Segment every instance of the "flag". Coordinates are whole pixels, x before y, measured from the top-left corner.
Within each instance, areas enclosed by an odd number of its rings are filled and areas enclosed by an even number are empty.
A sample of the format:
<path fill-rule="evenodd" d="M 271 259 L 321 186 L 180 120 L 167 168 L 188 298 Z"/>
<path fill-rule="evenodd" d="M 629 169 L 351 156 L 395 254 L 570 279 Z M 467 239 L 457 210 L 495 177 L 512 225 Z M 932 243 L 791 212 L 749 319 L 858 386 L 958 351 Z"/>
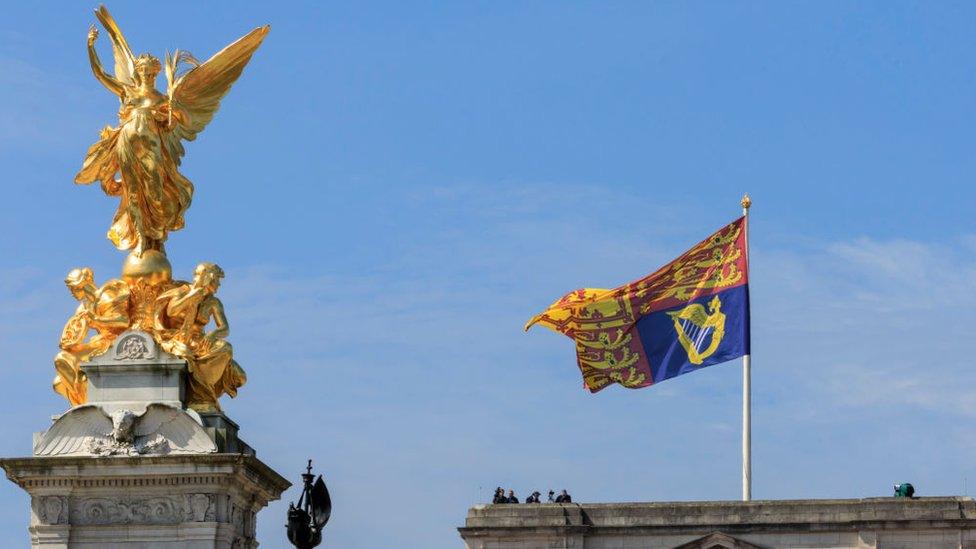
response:
<path fill-rule="evenodd" d="M 741 217 L 713 234 L 670 263 L 641 279 L 612 290 L 585 288 L 568 293 L 526 324 L 525 331 L 537 323 L 575 339 L 578 363 L 586 389 L 594 393 L 615 382 L 629 388 L 641 388 L 683 374 L 749 354 L 750 335 L 747 255 L 746 248 L 747 217 Z"/>

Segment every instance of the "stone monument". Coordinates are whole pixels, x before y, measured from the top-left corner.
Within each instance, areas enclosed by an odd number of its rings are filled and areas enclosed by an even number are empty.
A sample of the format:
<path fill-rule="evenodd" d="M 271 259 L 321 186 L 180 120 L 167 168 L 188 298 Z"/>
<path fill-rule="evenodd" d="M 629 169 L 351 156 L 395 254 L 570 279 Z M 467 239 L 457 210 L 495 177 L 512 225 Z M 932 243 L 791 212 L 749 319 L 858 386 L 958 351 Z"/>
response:
<path fill-rule="evenodd" d="M 119 125 L 103 129 L 74 180 L 82 185 L 98 181 L 103 191 L 120 202 L 107 236 L 119 250 L 129 251 L 120 278 L 97 285 L 90 267 L 72 269 L 64 281 L 79 305 L 63 329 L 55 364 L 54 390 L 68 401 L 70 409 L 56 416 L 48 430 L 35 434 L 32 457 L 0 459 L 8 477 L 31 495 L 30 534 L 33 547 L 255 548 L 255 514 L 291 485 L 256 457 L 254 450 L 238 437 L 238 426 L 223 414 L 218 401 L 224 394 L 234 397 L 247 378 L 226 339 L 230 328 L 221 302 L 215 295 L 225 273 L 214 263 L 200 262 L 191 281 L 174 280 L 164 246 L 168 233 L 182 228 L 194 185 L 178 171 L 184 140 L 192 140 L 211 121 L 220 103 L 270 29 L 260 26 L 202 63 L 185 51 L 166 56 L 165 65 L 149 54 L 135 56 L 113 18 L 103 6 L 95 12 L 112 41 L 114 73 L 104 71 L 94 47 L 99 31 L 92 25 L 88 35 L 88 55 L 96 79 L 120 98 Z M 156 77 L 165 67 L 167 94 L 155 90 Z"/>

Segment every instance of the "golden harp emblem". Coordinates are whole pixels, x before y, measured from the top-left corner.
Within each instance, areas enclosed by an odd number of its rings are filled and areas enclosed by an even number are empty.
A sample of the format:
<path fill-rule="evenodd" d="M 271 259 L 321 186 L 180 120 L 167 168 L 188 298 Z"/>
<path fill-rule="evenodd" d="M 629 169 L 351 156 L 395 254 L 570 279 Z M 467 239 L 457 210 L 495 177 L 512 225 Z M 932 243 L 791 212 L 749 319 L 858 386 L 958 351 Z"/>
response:
<path fill-rule="evenodd" d="M 693 364 L 699 365 L 716 351 L 724 336 L 726 315 L 721 312 L 721 301 L 717 295 L 708 303 L 708 313 L 702 304 L 690 304 L 679 311 L 666 313 L 671 317 L 678 336 L 678 340 L 686 352 L 689 360 Z"/>

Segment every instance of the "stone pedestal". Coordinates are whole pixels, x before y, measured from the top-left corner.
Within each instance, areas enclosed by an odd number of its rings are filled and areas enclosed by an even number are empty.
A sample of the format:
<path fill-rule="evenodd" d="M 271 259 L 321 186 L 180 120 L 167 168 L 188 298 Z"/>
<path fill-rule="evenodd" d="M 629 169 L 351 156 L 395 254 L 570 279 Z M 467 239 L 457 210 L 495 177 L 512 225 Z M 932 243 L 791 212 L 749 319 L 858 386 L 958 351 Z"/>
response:
<path fill-rule="evenodd" d="M 137 331 L 129 331 L 120 334 L 112 348 L 106 353 L 82 365 L 81 369 L 88 376 L 88 404 L 95 404 L 110 412 L 123 407 L 138 407 L 150 402 L 167 404 L 182 408 L 185 400 L 185 378 L 187 367 L 186 361 L 161 351 L 147 334 Z"/>
<path fill-rule="evenodd" d="M 82 366 L 89 379 L 88 402 L 55 418 L 50 430 L 35 434 L 33 457 L 0 459 L 8 478 L 31 495 L 30 539 L 32 547 L 75 549 L 169 548 L 256 549 L 255 514 L 282 494 L 291 484 L 256 458 L 254 450 L 238 438 L 238 425 L 218 411 L 200 414 L 185 407 L 186 362 L 160 350 L 148 334 L 132 330 L 119 336 L 110 351 Z"/>
<path fill-rule="evenodd" d="M 32 547 L 111 549 L 131 548 L 250 549 L 258 547 L 255 535 L 256 513 L 281 494 L 290 484 L 252 455 L 211 453 L 204 455 L 184 455 L 120 457 L 43 457 L 0 459 L 8 477 L 31 495 L 30 535 Z"/>

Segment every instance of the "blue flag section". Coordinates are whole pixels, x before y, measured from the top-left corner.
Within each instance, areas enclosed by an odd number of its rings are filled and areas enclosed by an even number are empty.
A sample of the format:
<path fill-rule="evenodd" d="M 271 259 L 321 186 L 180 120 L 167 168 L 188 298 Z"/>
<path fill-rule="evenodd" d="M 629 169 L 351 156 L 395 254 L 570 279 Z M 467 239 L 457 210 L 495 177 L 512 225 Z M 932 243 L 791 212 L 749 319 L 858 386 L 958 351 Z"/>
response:
<path fill-rule="evenodd" d="M 682 306 L 655 312 L 639 319 L 636 325 L 643 348 L 647 355 L 654 383 L 740 357 L 750 353 L 749 308 L 748 284 L 744 284 L 722 291 L 700 297 Z"/>

